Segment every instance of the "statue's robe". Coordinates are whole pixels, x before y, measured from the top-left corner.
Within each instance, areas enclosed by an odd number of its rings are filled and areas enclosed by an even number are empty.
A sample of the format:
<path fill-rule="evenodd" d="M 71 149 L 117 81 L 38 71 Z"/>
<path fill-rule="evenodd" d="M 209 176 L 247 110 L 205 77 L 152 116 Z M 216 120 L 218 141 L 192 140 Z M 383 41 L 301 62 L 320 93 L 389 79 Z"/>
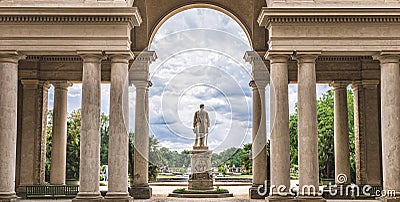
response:
<path fill-rule="evenodd" d="M 194 116 L 193 127 L 196 128 L 198 133 L 200 133 L 204 134 L 208 133 L 208 129 L 210 126 L 209 116 L 207 111 L 201 109 L 197 111 L 196 111 Z"/>

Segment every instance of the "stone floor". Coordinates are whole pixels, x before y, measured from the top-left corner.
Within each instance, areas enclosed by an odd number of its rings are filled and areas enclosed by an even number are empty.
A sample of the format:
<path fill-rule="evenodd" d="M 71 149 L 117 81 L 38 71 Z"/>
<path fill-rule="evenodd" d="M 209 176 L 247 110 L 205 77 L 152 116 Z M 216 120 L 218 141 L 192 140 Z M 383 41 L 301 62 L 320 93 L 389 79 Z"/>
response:
<path fill-rule="evenodd" d="M 252 200 L 248 199 L 248 191 L 251 186 L 222 186 L 219 188 L 224 188 L 229 190 L 230 192 L 234 194 L 234 197 L 221 199 L 195 199 L 175 198 L 171 198 L 166 196 L 170 193 L 175 189 L 183 187 L 181 186 L 152 186 L 153 192 L 153 198 L 146 200 L 134 200 L 140 202 L 183 202 L 187 201 L 204 202 L 215 202 L 225 201 L 234 202 L 260 202 L 266 200 Z M 55 201 L 62 202 L 71 202 L 71 200 L 17 200 L 23 202 L 34 202 L 32 201 L 45 202 Z M 341 200 L 328 200 L 328 202 L 345 202 L 347 201 Z M 364 201 L 351 200 L 348 202 L 362 202 Z M 371 200 L 367 202 L 376 202 Z"/>

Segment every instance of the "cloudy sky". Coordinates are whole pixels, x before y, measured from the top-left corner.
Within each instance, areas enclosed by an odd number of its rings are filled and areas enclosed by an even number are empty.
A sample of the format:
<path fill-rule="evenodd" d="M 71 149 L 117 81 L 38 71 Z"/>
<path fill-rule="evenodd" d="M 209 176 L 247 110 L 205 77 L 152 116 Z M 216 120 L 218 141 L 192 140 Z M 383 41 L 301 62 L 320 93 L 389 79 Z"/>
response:
<path fill-rule="evenodd" d="M 149 92 L 150 112 L 150 131 L 160 142 L 161 146 L 180 151 L 184 149 L 190 149 L 194 141 L 194 135 L 192 131 L 193 114 L 198 108 L 200 103 L 204 103 L 210 115 L 211 123 L 208 144 L 211 149 L 217 152 L 230 147 L 239 147 L 243 144 L 251 142 L 251 123 L 252 91 L 248 84 L 251 79 L 251 66 L 243 61 L 244 53 L 252 49 L 245 33 L 238 24 L 230 17 L 218 11 L 210 9 L 189 9 L 173 16 L 166 21 L 157 32 L 149 50 L 155 50 L 159 58 L 150 66 L 152 86 Z M 81 107 L 81 84 L 76 84 L 68 90 L 68 113 Z M 102 87 L 102 93 L 101 112 L 109 114 L 109 85 L 105 84 Z M 130 87 L 130 129 L 134 131 L 135 88 Z M 289 85 L 289 93 L 290 113 L 294 113 L 294 106 L 297 101 L 297 85 Z M 330 87 L 326 85 L 317 85 L 317 91 L 318 97 Z M 53 109 L 53 89 L 51 87 L 49 97 L 49 109 Z"/>

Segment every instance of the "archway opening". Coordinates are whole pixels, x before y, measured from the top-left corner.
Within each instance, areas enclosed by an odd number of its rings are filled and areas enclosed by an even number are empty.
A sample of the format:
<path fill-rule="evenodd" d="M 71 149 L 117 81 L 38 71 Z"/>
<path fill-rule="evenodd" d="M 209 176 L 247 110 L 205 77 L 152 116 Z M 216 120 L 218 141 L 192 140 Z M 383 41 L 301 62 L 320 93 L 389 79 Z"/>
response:
<path fill-rule="evenodd" d="M 252 91 L 248 84 L 251 79 L 251 64 L 246 64 L 243 58 L 245 52 L 252 49 L 247 32 L 233 17 L 212 6 L 207 8 L 182 7 L 164 18 L 156 29 L 149 46 L 149 50 L 157 52 L 158 59 L 150 66 L 151 81 L 153 85 L 149 92 L 150 134 L 158 142 L 156 146 L 150 144 L 150 163 L 156 164 L 164 171 L 186 174 L 190 172 L 190 159 L 188 152 L 192 147 L 195 141 L 195 135 L 193 131 L 193 115 L 203 103 L 210 116 L 210 125 L 207 142 L 208 148 L 214 152 L 212 163 L 213 170 L 217 173 L 230 173 L 240 174 L 246 172 L 240 158 L 245 145 L 251 143 L 251 123 Z M 247 196 L 248 188 L 243 188 L 243 194 Z"/>

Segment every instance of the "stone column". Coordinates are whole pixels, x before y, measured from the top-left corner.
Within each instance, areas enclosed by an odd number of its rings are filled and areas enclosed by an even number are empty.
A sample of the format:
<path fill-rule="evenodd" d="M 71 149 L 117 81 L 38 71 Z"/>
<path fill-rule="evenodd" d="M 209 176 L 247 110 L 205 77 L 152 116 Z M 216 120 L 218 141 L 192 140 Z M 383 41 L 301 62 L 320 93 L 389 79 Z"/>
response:
<path fill-rule="evenodd" d="M 156 53 L 151 51 L 147 51 L 140 54 L 136 59 L 132 65 L 133 70 L 131 76 L 132 81 L 136 88 L 136 98 L 135 121 L 134 150 L 134 187 L 132 190 L 131 195 L 136 199 L 148 199 L 152 196 L 152 191 L 148 184 L 148 176 L 149 152 L 148 154 L 149 146 L 149 128 L 148 122 L 149 120 L 148 115 L 146 93 L 148 89 L 150 82 L 148 81 L 149 77 L 149 67 L 150 63 L 156 59 Z"/>
<path fill-rule="evenodd" d="M 50 184 L 55 185 L 61 185 L 65 184 L 66 172 L 66 160 L 67 138 L 67 96 L 68 88 L 73 84 L 67 81 L 58 81 L 52 83 L 55 88 L 54 93 L 54 100 L 53 119 L 52 138 L 51 159 L 50 180 Z"/>
<path fill-rule="evenodd" d="M 265 94 L 265 88 L 269 81 L 268 72 L 263 60 L 255 51 L 248 51 L 245 55 L 244 59 L 252 65 L 252 75 L 253 81 L 250 82 L 250 86 L 252 87 L 253 91 L 253 107 L 252 134 L 252 156 L 253 160 L 252 162 L 253 184 L 249 191 L 250 198 L 254 199 L 265 198 L 265 195 L 260 195 L 258 192 L 258 187 L 261 186 L 268 190 L 268 187 L 265 187 L 266 182 L 267 178 L 266 143 L 266 117 Z"/>
<path fill-rule="evenodd" d="M 400 53 L 390 53 L 382 52 L 380 56 L 377 57 L 381 64 L 381 113 L 382 133 L 382 151 L 383 173 L 383 185 L 385 190 L 392 190 L 396 191 L 397 199 L 389 197 L 383 199 L 383 201 L 400 201 L 400 127 L 400 69 L 399 65 Z"/>
<path fill-rule="evenodd" d="M 289 123 L 289 112 L 288 89 L 288 60 L 293 52 L 277 52 L 271 51 L 267 53 L 269 61 L 270 59 L 271 87 L 271 101 L 270 105 L 271 115 L 271 134 L 270 138 L 271 178 L 271 189 L 273 193 L 270 193 L 269 200 L 287 200 L 288 197 L 284 197 L 285 194 L 288 194 L 290 186 L 290 146 Z"/>
<path fill-rule="evenodd" d="M 317 193 L 319 190 L 319 173 L 318 150 L 318 134 L 317 119 L 316 96 L 316 80 L 315 61 L 320 53 L 318 52 L 297 52 L 295 58 L 298 62 L 298 131 L 299 153 L 299 190 L 300 198 L 306 199 L 310 197 L 315 198 L 314 200 L 318 200 Z"/>
<path fill-rule="evenodd" d="M 17 99 L 21 99 L 19 107 L 22 113 L 20 113 L 21 119 L 21 123 L 19 142 L 20 145 L 17 151 L 17 159 L 19 168 L 17 172 L 17 193 L 23 195 L 26 191 L 25 185 L 43 184 L 45 180 L 46 142 L 47 109 L 47 96 L 49 85 L 47 82 L 36 80 L 21 80 L 22 88 L 22 96 Z"/>
<path fill-rule="evenodd" d="M 82 92 L 81 130 L 80 141 L 80 189 L 78 194 L 74 201 L 100 201 L 102 198 L 99 191 L 100 167 L 100 113 L 101 91 L 101 61 L 103 57 L 101 52 L 88 52 L 86 53 L 77 53 L 82 57 L 83 61 Z"/>
<path fill-rule="evenodd" d="M 18 72 L 18 62 L 21 58 L 18 52 L 11 51 L 9 52 L 1 51 L 0 54 L 0 127 L 0 143 L 1 141 L 0 154 L 0 201 L 10 201 L 16 198 L 15 187 L 15 176 L 16 154 L 17 123 L 17 106 Z"/>
<path fill-rule="evenodd" d="M 382 162 L 381 157 L 382 155 L 380 125 L 380 95 L 378 87 L 379 83 L 379 80 L 365 80 L 363 81 L 357 81 L 352 83 L 352 87 L 354 95 L 354 124 L 355 146 L 356 168 L 356 184 L 361 185 L 382 185 Z"/>
<path fill-rule="evenodd" d="M 132 201 L 128 191 L 128 160 L 129 128 L 129 111 L 128 98 L 129 92 L 128 88 L 129 84 L 129 80 L 128 68 L 129 60 L 133 58 L 133 54 L 129 52 L 125 53 L 113 53 L 110 55 L 111 63 L 111 76 L 110 99 L 110 108 L 109 139 L 108 162 L 109 176 L 107 197 L 105 197 L 106 201 L 116 201 L 120 202 L 125 201 Z"/>
<path fill-rule="evenodd" d="M 334 89 L 334 140 L 335 162 L 335 183 L 341 185 L 350 183 L 350 153 L 349 136 L 348 117 L 347 94 L 347 82 L 332 82 L 331 85 Z"/>

